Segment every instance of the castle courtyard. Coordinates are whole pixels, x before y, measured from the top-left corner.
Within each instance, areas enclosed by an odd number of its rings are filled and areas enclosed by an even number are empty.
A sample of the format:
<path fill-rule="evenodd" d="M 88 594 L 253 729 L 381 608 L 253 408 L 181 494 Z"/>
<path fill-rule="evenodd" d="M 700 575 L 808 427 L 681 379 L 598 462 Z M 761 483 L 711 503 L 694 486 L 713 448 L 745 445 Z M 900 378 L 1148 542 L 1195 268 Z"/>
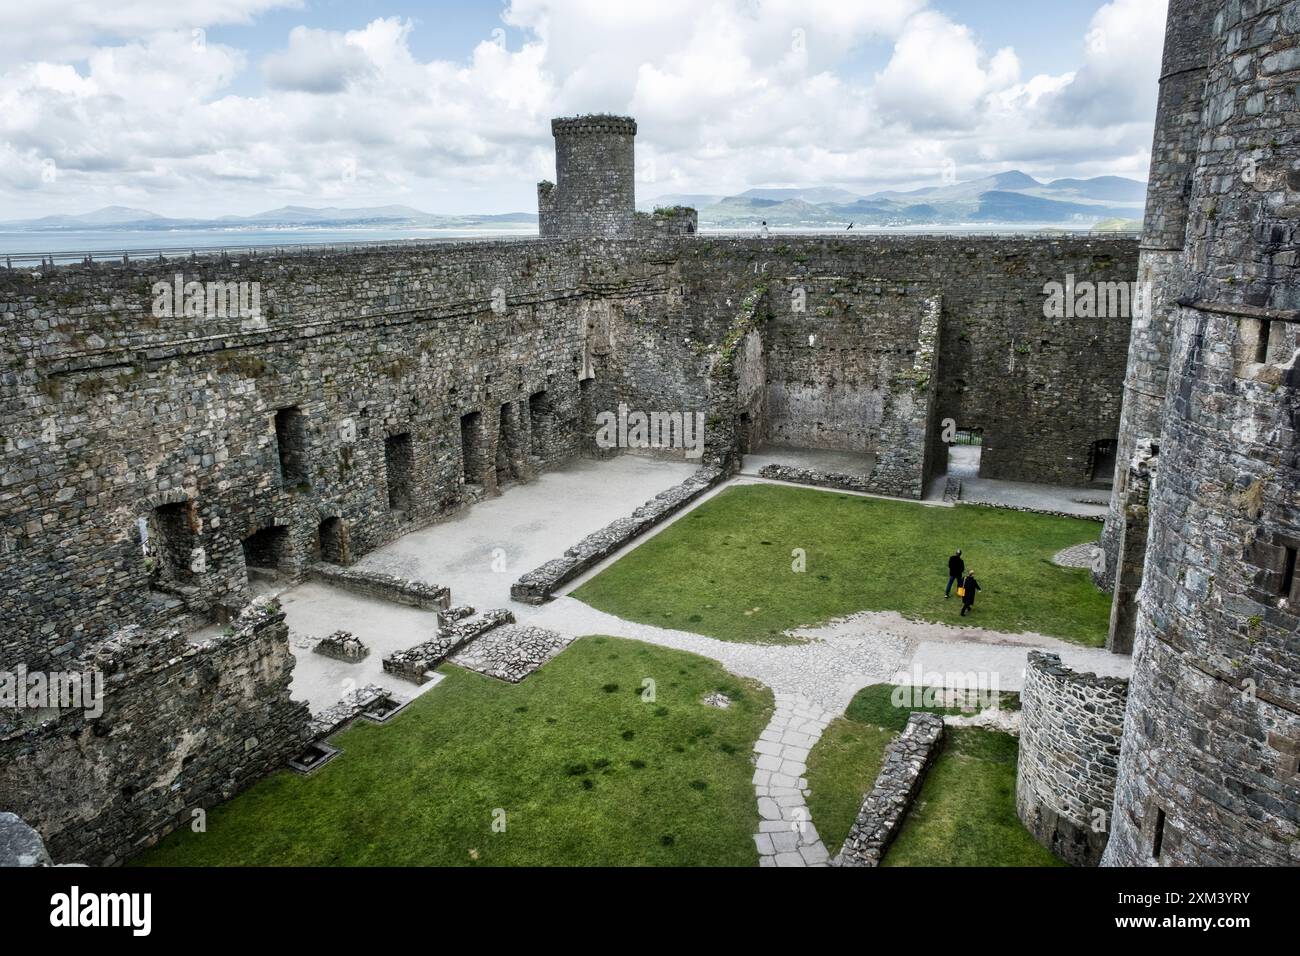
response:
<path fill-rule="evenodd" d="M 163 6 L 128 0 L 110 16 L 66 8 L 67 31 L 0 15 L 0 42 L 41 54 L 0 64 L 0 198 L 42 214 L 0 228 L 0 712 L 0 865 L 78 888 L 139 884 L 172 901 L 199 873 L 227 890 L 160 907 L 193 938 L 209 913 L 310 924 L 459 914 L 442 883 L 382 874 L 385 867 L 729 867 L 773 888 L 771 869 L 832 868 L 850 908 L 804 894 L 787 909 L 970 929 L 1032 911 L 1069 930 L 1136 913 L 1135 887 L 1159 891 L 1176 927 L 1239 926 L 1246 890 L 1186 904 L 1173 868 L 1300 868 L 1300 0 L 1090 0 L 1061 6 L 951 3 L 711 3 L 706 13 L 588 6 L 566 21 L 563 0 L 439 4 L 432 32 L 398 9 L 357 24 L 355 5 L 277 0 Z M 214 125 L 155 142 L 177 90 Z M 121 205 L 73 215 L 85 196 L 176 203 L 194 208 L 185 220 Z M 668 878 L 675 904 L 727 898 Z M 143 109 L 147 117 L 82 138 L 75 129 Z M 990 868 L 1032 869 L 1020 898 Z M 1080 50 L 1058 50 L 1047 38 L 1071 18 Z M 369 868 L 318 879 L 275 867 Z M 953 879 L 894 870 L 979 870 Z"/>

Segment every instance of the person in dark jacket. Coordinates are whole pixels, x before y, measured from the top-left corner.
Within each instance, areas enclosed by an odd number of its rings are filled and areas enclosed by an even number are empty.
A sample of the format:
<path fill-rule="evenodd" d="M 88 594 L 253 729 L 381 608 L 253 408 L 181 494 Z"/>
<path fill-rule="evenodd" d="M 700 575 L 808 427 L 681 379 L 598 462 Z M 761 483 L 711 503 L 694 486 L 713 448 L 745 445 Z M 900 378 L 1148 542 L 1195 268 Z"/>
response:
<path fill-rule="evenodd" d="M 952 589 L 954 582 L 960 582 L 964 573 L 965 565 L 960 548 L 955 554 L 948 559 L 949 578 L 945 594 L 945 598 L 950 598 Z"/>
<path fill-rule="evenodd" d="M 972 571 L 966 575 L 961 585 L 964 589 L 964 593 L 962 596 L 962 607 L 961 616 L 965 616 L 972 608 L 975 600 L 975 595 L 981 588 Z"/>

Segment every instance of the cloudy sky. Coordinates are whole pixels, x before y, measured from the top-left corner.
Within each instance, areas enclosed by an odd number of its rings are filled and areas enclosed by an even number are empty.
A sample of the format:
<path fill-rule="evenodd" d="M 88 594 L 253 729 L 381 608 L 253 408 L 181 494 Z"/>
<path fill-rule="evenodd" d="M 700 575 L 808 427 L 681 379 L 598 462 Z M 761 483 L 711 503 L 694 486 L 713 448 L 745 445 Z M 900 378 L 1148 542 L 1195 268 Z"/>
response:
<path fill-rule="evenodd" d="M 735 192 L 751 186 L 838 185 L 859 192 L 937 184 L 953 165 L 961 180 L 1016 167 L 1042 179 L 1113 174 L 1146 179 L 1167 0 L 426 0 L 4 0 L 0 5 L 0 220 L 126 204 L 171 216 L 247 214 L 285 204 L 358 206 L 402 202 L 434 213 L 536 211 L 535 182 L 555 175 L 548 119 L 583 112 L 624 112 L 638 118 L 638 198 L 682 192 Z"/>

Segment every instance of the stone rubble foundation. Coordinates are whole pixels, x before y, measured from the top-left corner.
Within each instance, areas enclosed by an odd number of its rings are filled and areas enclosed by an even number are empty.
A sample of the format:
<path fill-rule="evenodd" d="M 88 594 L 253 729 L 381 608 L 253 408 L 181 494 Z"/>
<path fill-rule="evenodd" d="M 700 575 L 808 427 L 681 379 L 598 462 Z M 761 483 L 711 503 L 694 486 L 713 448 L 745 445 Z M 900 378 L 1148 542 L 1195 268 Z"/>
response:
<path fill-rule="evenodd" d="M 368 656 L 370 652 L 370 648 L 351 633 L 347 631 L 339 630 L 322 639 L 313 646 L 313 652 L 329 658 L 351 663 L 359 662 Z"/>
<path fill-rule="evenodd" d="M 497 627 L 514 621 L 514 614 L 506 608 L 485 611 L 481 616 L 441 628 L 438 635 L 432 639 L 405 650 L 396 652 L 382 661 L 384 671 L 417 684 L 424 684 L 428 679 L 427 674 L 461 647 Z"/>
<path fill-rule="evenodd" d="M 542 628 L 514 625 L 495 628 L 451 656 L 452 663 L 470 670 L 511 683 L 518 683 L 568 646 L 572 639 Z"/>

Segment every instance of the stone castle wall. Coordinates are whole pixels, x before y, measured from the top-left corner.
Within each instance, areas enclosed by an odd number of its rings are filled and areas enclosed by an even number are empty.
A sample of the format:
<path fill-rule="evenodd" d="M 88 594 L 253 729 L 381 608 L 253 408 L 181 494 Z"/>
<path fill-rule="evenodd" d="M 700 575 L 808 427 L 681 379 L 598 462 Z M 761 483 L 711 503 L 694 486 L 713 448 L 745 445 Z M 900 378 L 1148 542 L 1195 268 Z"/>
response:
<path fill-rule="evenodd" d="M 877 439 L 906 473 L 889 476 L 892 493 L 918 495 L 930 468 L 916 444 L 942 450 L 935 425 L 945 417 L 986 429 L 985 474 L 1026 480 L 1078 482 L 1092 441 L 1114 435 L 1120 350 L 1127 320 L 1049 320 L 1042 317 L 1043 285 L 1067 273 L 1121 279 L 1135 267 L 1135 245 L 1128 240 L 864 239 L 726 240 L 693 237 L 658 240 L 524 241 L 110 264 L 0 273 L 3 451 L 0 461 L 0 561 L 8 583 L 0 602 L 11 628 L 0 642 L 0 662 L 40 663 L 70 655 L 126 621 L 222 620 L 247 601 L 249 572 L 299 576 L 318 560 L 344 565 L 387 541 L 578 454 L 592 451 L 595 413 L 619 408 L 714 415 L 710 371 L 740 303 L 760 281 L 770 285 L 768 311 L 781 317 L 760 330 L 762 398 L 749 411 L 750 440 L 764 437 L 775 382 L 809 397 L 782 421 L 803 439 L 846 424 L 820 412 L 827 370 L 850 360 L 894 370 L 877 378 L 886 422 Z M 153 315 L 154 284 L 180 272 L 184 281 L 258 283 L 260 316 Z M 942 300 L 937 335 L 917 326 L 922 289 Z M 735 441 L 735 428 L 713 421 L 709 445 Z M 787 311 L 793 286 L 806 287 L 807 312 Z M 772 344 L 804 341 L 820 333 L 810 351 Z"/>
<path fill-rule="evenodd" d="M 0 727 L 0 806 L 17 813 L 40 832 L 54 861 L 114 866 L 174 829 L 194 824 L 196 810 L 209 810 L 297 755 L 310 738 L 308 706 L 290 700 L 289 689 L 293 661 L 282 613 L 270 606 L 254 604 L 225 636 L 195 646 L 178 633 L 160 634 L 131 628 L 94 648 L 69 666 L 81 671 L 96 669 L 104 673 L 103 711 L 98 717 L 67 709 L 35 726 Z"/>
<path fill-rule="evenodd" d="M 1016 796 L 1017 815 L 1034 837 L 1058 857 L 1077 866 L 1097 866 L 1106 845 L 1123 724 L 1128 681 L 1077 673 L 1062 665 L 1058 655 L 1031 650 L 1021 695 L 1022 710 Z"/>
<path fill-rule="evenodd" d="M 1160 435 L 1174 316 L 1183 285 L 1178 267 L 1184 245 L 1192 176 L 1198 150 L 1211 25 L 1202 0 L 1173 0 L 1168 15 L 1139 268 L 1139 283 L 1151 293 L 1146 314 L 1135 316 L 1130 344 L 1114 486 L 1102 541 L 1105 563 L 1093 573 L 1098 585 L 1108 590 L 1115 587 L 1117 575 L 1123 576 L 1107 646 L 1117 653 L 1131 653 L 1134 630 L 1133 606 L 1140 583 L 1147 529 L 1144 488 L 1131 489 L 1128 479 L 1136 457 L 1147 458 Z"/>
<path fill-rule="evenodd" d="M 1300 192 L 1300 2 L 1274 2 L 1197 4 L 1196 13 L 1210 25 L 1210 52 L 1184 249 L 1174 269 L 1183 277 L 1174 322 L 1156 477 L 1150 491 L 1150 532 L 1136 619 L 1135 655 L 1111 834 L 1103 862 L 1115 865 L 1300 865 L 1300 595 L 1295 556 L 1300 546 L 1300 279 Z"/>
<path fill-rule="evenodd" d="M 404 252 L 268 256 L 241 260 L 70 267 L 40 276 L 12 271 L 0 276 L 1 347 L 6 357 L 0 408 L 5 427 L 0 483 L 6 582 L 0 605 L 10 624 L 0 663 L 66 655 L 126 620 L 148 623 L 184 610 L 217 618 L 247 600 L 247 562 L 295 576 L 319 558 L 339 562 L 342 543 L 351 558 L 577 452 L 583 420 L 578 379 L 584 360 L 582 250 L 565 246 L 505 243 L 441 247 L 435 254 Z M 186 280 L 234 279 L 261 283 L 262 319 L 152 316 L 150 285 L 181 270 Z M 143 556 L 141 519 L 154 556 Z"/>
<path fill-rule="evenodd" d="M 687 369 L 700 361 L 693 344 L 723 335 L 736 309 L 756 283 L 770 285 L 772 314 L 783 316 L 791 337 L 814 335 L 831 314 L 842 313 L 841 333 L 870 339 L 880 297 L 872 298 L 875 287 L 929 289 L 941 297 L 928 471 L 941 474 L 947 467 L 941 422 L 983 430 L 982 476 L 1081 487 L 1092 483 L 1094 443 L 1116 439 L 1131 318 L 1049 318 L 1044 315 L 1045 285 L 1052 282 L 1133 283 L 1137 276 L 1137 242 L 1129 238 L 1091 237 L 1015 239 L 988 237 L 893 237 L 864 235 L 852 239 L 835 236 L 726 239 L 704 235 L 681 245 L 681 273 L 688 310 L 666 316 L 660 351 L 676 351 L 673 362 Z M 807 311 L 800 317 L 790 312 L 789 291 L 805 286 Z M 805 363 L 810 369 L 839 360 L 828 352 Z M 815 398 L 817 379 L 812 374 L 802 383 Z M 844 290 L 856 284 L 862 291 L 845 299 Z M 841 279 L 833 295 L 824 279 Z M 769 361 L 769 376 L 782 373 Z M 816 430 L 818 419 L 799 427 Z"/>

